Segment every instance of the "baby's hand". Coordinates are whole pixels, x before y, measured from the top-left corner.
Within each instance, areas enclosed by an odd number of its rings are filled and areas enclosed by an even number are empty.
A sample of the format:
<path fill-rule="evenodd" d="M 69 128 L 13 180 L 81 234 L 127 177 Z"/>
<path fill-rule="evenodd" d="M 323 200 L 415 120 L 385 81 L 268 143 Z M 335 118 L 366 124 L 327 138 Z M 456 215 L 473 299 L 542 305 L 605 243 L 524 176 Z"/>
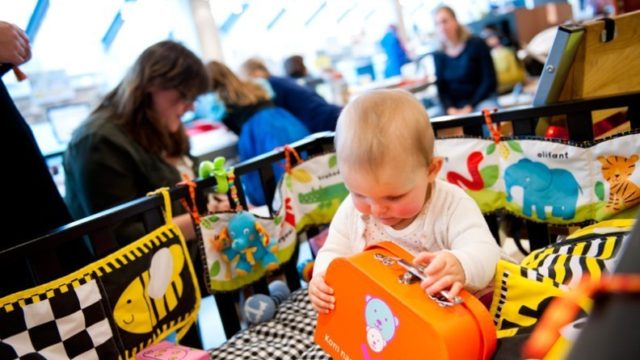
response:
<path fill-rule="evenodd" d="M 463 287 L 465 280 L 465 276 L 464 271 L 459 261 L 452 253 L 445 251 L 437 252 L 422 252 L 417 255 L 414 260 L 414 264 L 424 266 L 426 266 L 423 273 L 428 276 L 426 280 L 422 281 L 421 286 L 428 294 L 436 294 L 443 290 L 448 290 L 451 297 L 456 296 Z"/>
<path fill-rule="evenodd" d="M 308 292 L 312 305 L 316 311 L 323 313 L 327 313 L 331 310 L 335 308 L 335 298 L 333 295 L 333 289 L 326 284 L 325 279 L 325 273 L 320 273 L 313 276 L 309 284 L 309 288 Z"/>

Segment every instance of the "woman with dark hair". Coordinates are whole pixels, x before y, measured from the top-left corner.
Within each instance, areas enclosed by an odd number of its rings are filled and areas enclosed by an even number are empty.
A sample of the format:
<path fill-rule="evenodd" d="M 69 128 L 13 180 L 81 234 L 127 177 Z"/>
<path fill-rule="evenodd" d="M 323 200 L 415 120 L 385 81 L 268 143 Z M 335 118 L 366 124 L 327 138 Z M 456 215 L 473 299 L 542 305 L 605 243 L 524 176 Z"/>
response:
<path fill-rule="evenodd" d="M 428 111 L 431 117 L 441 115 L 458 115 L 480 110 L 485 107 L 498 108 L 496 93 L 497 87 L 496 75 L 489 48 L 481 38 L 471 35 L 466 28 L 458 22 L 454 11 L 449 6 L 440 6 L 435 11 L 435 26 L 442 48 L 433 55 L 437 78 L 436 82 L 441 108 L 436 111 Z"/>
<path fill-rule="evenodd" d="M 301 139 L 308 135 L 309 131 L 305 125 L 288 111 L 274 105 L 268 92 L 263 86 L 256 83 L 242 81 L 225 65 L 217 61 L 212 61 L 207 64 L 211 81 L 211 89 L 224 105 L 225 110 L 222 120 L 227 127 L 239 136 L 238 145 L 238 152 L 241 160 L 248 159 Z M 244 176 L 241 180 L 245 187 L 245 192 L 250 202 L 254 205 L 264 205 L 266 201 L 260 182 L 259 174 L 255 171 Z M 277 181 L 283 173 L 283 167 L 276 164 L 273 168 Z"/>
<path fill-rule="evenodd" d="M 181 120 L 184 113 L 193 108 L 194 98 L 208 90 L 208 79 L 206 70 L 201 60 L 187 48 L 175 42 L 163 41 L 148 48 L 142 53 L 120 83 L 108 94 L 90 116 L 74 133 L 64 157 L 66 200 L 74 218 L 81 218 L 130 200 L 145 196 L 148 192 L 161 187 L 172 186 L 181 180 L 178 167 L 186 161 L 189 169 L 194 170 L 188 163 L 189 142 Z M 141 223 L 128 223 L 116 230 L 119 242 L 126 243 L 145 234 Z M 175 217 L 176 222 L 187 238 L 193 237 L 193 228 L 187 214 Z"/>

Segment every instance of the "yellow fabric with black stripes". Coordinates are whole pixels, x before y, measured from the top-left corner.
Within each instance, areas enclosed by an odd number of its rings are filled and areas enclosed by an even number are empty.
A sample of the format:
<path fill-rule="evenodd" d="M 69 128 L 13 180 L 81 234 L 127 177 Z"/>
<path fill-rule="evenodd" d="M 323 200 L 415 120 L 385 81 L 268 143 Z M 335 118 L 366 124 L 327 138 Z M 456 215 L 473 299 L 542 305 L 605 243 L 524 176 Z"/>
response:
<path fill-rule="evenodd" d="M 547 277 L 542 276 L 536 271 L 501 259 L 497 265 L 494 295 L 490 311 L 492 315 L 498 331 L 498 338 L 512 336 L 518 334 L 521 330 L 535 325 L 549 302 L 555 297 L 563 294 L 567 288 Z"/>
<path fill-rule="evenodd" d="M 585 274 L 598 279 L 604 271 L 609 270 L 622 241 L 622 237 L 628 233 L 634 224 L 634 220 L 621 219 L 604 221 L 579 230 L 562 242 L 531 252 L 520 264 L 525 267 L 538 270 L 542 276 L 550 277 L 556 282 L 572 287 L 576 285 Z"/>
<path fill-rule="evenodd" d="M 82 356 L 89 358 L 129 359 L 146 347 L 161 340 L 174 331 L 180 340 L 197 318 L 200 302 L 200 293 L 194 271 L 184 239 L 178 227 L 172 221 L 168 191 L 164 188 L 160 193 L 164 200 L 164 212 L 166 224 L 134 242 L 103 258 L 73 273 L 45 284 L 0 298 L 0 323 L 4 327 L 0 347 L 7 344 L 16 357 L 27 356 L 33 353 L 44 354 L 45 358 L 72 358 L 77 357 L 73 349 L 84 345 Z M 33 334 L 41 334 L 46 327 L 45 337 L 58 340 L 43 340 Z"/>
<path fill-rule="evenodd" d="M 585 274 L 595 279 L 600 278 L 602 274 L 613 269 L 630 231 L 634 224 L 634 220 L 621 219 L 600 222 L 577 231 L 563 241 L 532 252 L 520 264 L 516 264 L 501 260 L 498 264 L 494 284 L 495 288 L 491 310 L 498 333 L 498 339 L 529 332 L 536 323 L 552 299 L 572 289 Z M 569 335 L 572 331 L 562 331 L 562 335 L 547 358 L 558 358 L 566 351 L 574 339 Z M 582 311 L 579 318 L 588 315 L 592 303 L 586 298 L 581 305 Z"/>

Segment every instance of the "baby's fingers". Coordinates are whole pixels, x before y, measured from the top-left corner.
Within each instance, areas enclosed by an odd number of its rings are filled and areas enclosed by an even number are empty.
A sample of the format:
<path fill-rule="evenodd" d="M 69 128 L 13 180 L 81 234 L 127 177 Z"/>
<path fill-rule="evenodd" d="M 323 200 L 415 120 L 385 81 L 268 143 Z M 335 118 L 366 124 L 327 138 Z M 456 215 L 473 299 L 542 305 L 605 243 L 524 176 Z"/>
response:
<path fill-rule="evenodd" d="M 435 257 L 437 253 L 427 252 L 422 252 L 415 256 L 413 263 L 416 265 L 426 265 L 430 263 Z"/>
<path fill-rule="evenodd" d="M 454 296 L 457 295 L 462 287 L 460 283 L 456 281 L 453 276 L 449 275 L 445 275 L 439 279 L 429 286 L 424 289 L 429 294 L 436 294 L 444 290 L 448 291 L 450 296 Z M 455 284 L 460 284 L 459 287 Z"/>
<path fill-rule="evenodd" d="M 309 293 L 310 299 L 313 306 L 315 310 L 319 312 L 326 313 L 335 308 L 335 298 L 331 295 L 318 290 L 319 289 L 310 288 Z"/>
<path fill-rule="evenodd" d="M 318 279 L 318 281 L 314 282 L 315 287 L 314 285 L 315 290 L 317 290 L 321 293 L 329 295 L 333 295 L 334 291 L 324 280 L 323 276 L 322 278 Z"/>
<path fill-rule="evenodd" d="M 461 282 L 457 281 L 456 280 L 448 291 L 448 293 L 449 297 L 453 297 L 458 296 L 463 287 L 463 285 Z"/>
<path fill-rule="evenodd" d="M 312 296 L 310 297 L 313 308 L 319 313 L 329 313 L 335 306 L 331 303 L 324 301 L 317 297 Z"/>
<path fill-rule="evenodd" d="M 331 310 L 335 308 L 335 298 L 333 295 L 334 292 L 332 288 L 325 283 L 323 275 L 313 276 L 309 288 L 309 294 L 312 304 L 317 311 L 327 313 Z"/>
<path fill-rule="evenodd" d="M 312 294 L 315 297 L 320 301 L 325 302 L 329 304 L 331 304 L 335 303 L 335 297 L 333 296 L 329 293 L 315 289 Z"/>
<path fill-rule="evenodd" d="M 435 257 L 424 270 L 424 273 L 429 276 L 433 276 L 439 274 L 445 270 L 445 264 L 446 266 L 445 260 L 441 257 Z"/>

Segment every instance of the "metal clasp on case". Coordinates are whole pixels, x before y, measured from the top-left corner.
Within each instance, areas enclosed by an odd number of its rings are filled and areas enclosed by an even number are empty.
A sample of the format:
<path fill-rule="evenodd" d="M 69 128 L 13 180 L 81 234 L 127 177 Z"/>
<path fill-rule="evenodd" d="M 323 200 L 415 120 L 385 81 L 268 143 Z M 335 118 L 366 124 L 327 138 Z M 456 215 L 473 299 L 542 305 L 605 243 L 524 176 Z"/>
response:
<path fill-rule="evenodd" d="M 401 258 L 388 256 L 380 253 L 375 253 L 374 258 L 386 266 L 397 264 L 408 270 L 399 277 L 399 282 L 403 284 L 410 284 L 424 280 L 428 277 L 424 273 L 424 267 L 416 266 Z M 449 295 L 448 291 L 444 290 L 436 294 L 427 294 L 429 298 L 436 302 L 440 307 L 448 307 L 462 303 L 464 300 L 459 296 L 455 296 L 453 297 Z"/>

